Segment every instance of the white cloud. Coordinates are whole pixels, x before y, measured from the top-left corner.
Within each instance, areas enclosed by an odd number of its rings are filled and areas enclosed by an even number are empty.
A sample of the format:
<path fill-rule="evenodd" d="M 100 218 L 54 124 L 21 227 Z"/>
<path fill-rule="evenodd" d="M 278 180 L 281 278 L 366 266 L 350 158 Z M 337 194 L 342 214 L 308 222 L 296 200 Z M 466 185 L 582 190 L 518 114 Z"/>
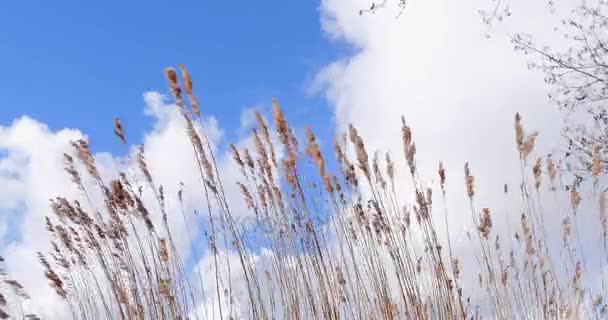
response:
<path fill-rule="evenodd" d="M 48 233 L 45 229 L 44 220 L 45 215 L 52 216 L 49 206 L 49 199 L 59 196 L 64 196 L 69 199 L 80 199 L 83 204 L 87 203 L 64 171 L 63 154 L 72 152 L 69 142 L 84 137 L 80 131 L 71 129 L 52 131 L 42 123 L 27 117 L 21 117 L 6 127 L 0 127 L 0 215 L 0 235 L 8 242 L 4 250 L 8 271 L 25 286 L 32 297 L 32 311 L 54 318 L 60 318 L 65 311 L 57 301 L 56 294 L 50 289 L 36 258 L 36 252 L 48 252 L 50 248 Z M 177 198 L 180 182 L 184 184 L 183 196 L 188 226 L 194 241 L 198 239 L 194 210 L 205 213 L 205 199 L 192 147 L 185 132 L 184 121 L 174 105 L 168 104 L 160 93 L 148 92 L 143 96 L 146 103 L 145 113 L 153 118 L 154 127 L 144 138 L 146 160 L 157 186 L 163 185 L 170 224 L 174 239 L 183 257 L 190 255 L 190 243 Z M 130 159 L 134 159 L 135 147 L 131 147 L 130 156 L 124 160 L 104 152 L 95 154 L 95 160 L 104 181 L 115 178 L 121 169 L 136 179 L 141 175 Z M 231 155 L 214 147 L 227 196 L 232 203 L 239 204 L 241 195 L 235 184 L 241 173 L 233 169 Z M 201 130 L 209 137 L 212 147 L 221 142 L 223 133 L 214 117 L 204 118 Z M 157 210 L 151 210 L 156 224 L 161 226 L 161 217 Z M 246 208 L 237 206 L 235 212 L 240 215 L 248 215 Z M 157 208 L 157 204 L 150 199 L 145 199 L 150 208 Z M 145 185 L 140 177 L 138 183 Z M 241 145 L 247 144 L 244 139 Z"/>
<path fill-rule="evenodd" d="M 374 14 L 360 16 L 358 10 L 367 6 L 370 1 L 322 0 L 323 27 L 331 36 L 356 47 L 355 52 L 328 66 L 319 73 L 315 87 L 323 89 L 334 110 L 335 121 L 338 129 L 342 133 L 350 122 L 357 127 L 369 150 L 391 151 L 395 159 L 402 156 L 400 121 L 402 114 L 412 128 L 417 147 L 417 161 L 423 177 L 428 182 L 435 178 L 438 161 L 444 161 L 447 167 L 450 198 L 465 198 L 463 164 L 469 160 L 476 176 L 480 206 L 493 206 L 503 201 L 500 195 L 504 182 L 516 187 L 519 180 L 519 167 L 514 138 L 514 114 L 521 111 L 527 129 L 540 131 L 538 147 L 540 154 L 552 151 L 559 139 L 560 115 L 548 102 L 542 76 L 526 69 L 526 57 L 517 54 L 501 31 L 488 40 L 484 35 L 486 30 L 476 10 L 488 5 L 486 1 L 455 2 L 447 0 L 409 1 L 404 13 L 399 19 L 395 18 L 397 11 L 389 7 Z M 526 2 L 526 11 L 517 11 L 519 18 L 512 24 L 542 34 L 554 19 L 545 15 L 545 6 Z"/>
<path fill-rule="evenodd" d="M 0 149 L 5 155 L 0 161 L 8 175 L 0 175 L 0 193 L 10 195 L 14 202 L 23 206 L 23 210 L 0 210 L 4 214 L 12 215 L 2 220 L 4 224 L 18 230 L 11 230 L 12 237 L 19 236 L 22 240 L 18 243 L 11 243 L 5 251 L 9 271 L 15 271 L 13 275 L 27 288 L 33 299 L 40 302 L 38 308 L 47 315 L 62 311 L 55 304 L 54 295 L 48 287 L 35 257 L 36 251 L 47 251 L 50 247 L 44 224 L 44 216 L 49 214 L 48 199 L 60 195 L 74 196 L 74 191 L 63 171 L 62 156 L 68 149 L 67 141 L 83 137 L 77 130 L 66 129 L 53 132 L 43 124 L 27 117 L 21 117 L 13 122 L 9 127 L 0 127 Z M 10 224 L 11 221 L 19 221 L 19 224 Z"/>
<path fill-rule="evenodd" d="M 506 33 L 527 32 L 536 35 L 540 42 L 563 46 L 559 34 L 553 33 L 553 26 L 559 25 L 558 17 L 550 15 L 544 2 L 510 1 L 513 16 L 508 24 L 496 25 L 491 38 L 486 37 L 487 28 L 481 21 L 477 10 L 493 5 L 490 0 L 463 1 L 444 0 L 409 1 L 402 16 L 396 20 L 397 8 L 389 6 L 373 14 L 359 15 L 359 9 L 368 7 L 370 0 L 321 0 L 322 29 L 333 39 L 353 46 L 353 52 L 330 64 L 320 71 L 313 87 L 325 94 L 334 111 L 334 119 L 338 132 L 344 132 L 349 124 L 354 124 L 369 150 L 388 151 L 404 165 L 399 118 L 403 115 L 412 128 L 417 150 L 417 164 L 423 180 L 430 185 L 436 182 L 438 161 L 443 161 L 447 169 L 448 204 L 453 243 L 458 247 L 457 255 L 468 257 L 467 273 L 475 277 L 477 268 L 473 262 L 471 246 L 463 231 L 474 229 L 466 195 L 463 168 L 465 161 L 469 161 L 475 178 L 477 210 L 487 206 L 494 211 L 494 227 L 504 233 L 507 219 L 515 230 L 519 230 L 519 217 L 523 209 L 518 190 L 521 176 L 515 144 L 514 115 L 519 111 L 529 132 L 540 130 L 536 150 L 539 157 L 556 151 L 562 141 L 560 135 L 562 120 L 558 111 L 547 99 L 548 88 L 543 81 L 543 75 L 526 69 L 528 57 L 514 51 Z M 550 230 L 560 230 L 560 222 L 569 205 L 567 195 L 559 201 L 543 200 Z M 598 225 L 594 200 L 592 205 L 581 210 L 592 213 L 581 218 L 583 229 Z M 398 190 L 401 195 L 408 195 L 409 181 L 404 166 L 398 167 L 401 177 Z M 510 196 L 505 197 L 502 192 L 505 182 L 511 188 Z M 599 235 L 594 228 L 592 233 L 583 232 L 583 238 Z M 579 1 L 566 1 L 563 6 L 571 5 Z M 559 232 L 554 232 L 552 236 L 559 239 Z M 594 243 L 590 237 L 582 242 Z M 469 278 L 474 286 L 477 280 Z"/>

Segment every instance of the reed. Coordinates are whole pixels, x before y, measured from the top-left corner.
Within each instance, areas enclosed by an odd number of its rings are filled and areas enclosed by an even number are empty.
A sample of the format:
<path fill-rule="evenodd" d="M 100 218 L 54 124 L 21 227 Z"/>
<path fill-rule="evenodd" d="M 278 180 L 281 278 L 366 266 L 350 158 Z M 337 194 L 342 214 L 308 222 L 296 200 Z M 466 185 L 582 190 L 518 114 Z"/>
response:
<path fill-rule="evenodd" d="M 200 109 L 189 73 L 180 64 L 181 84 L 176 70 L 168 68 L 165 72 L 173 100 L 185 122 L 185 132 L 191 144 L 202 189 L 189 191 L 204 194 L 206 214 L 187 212 L 167 212 L 163 187 L 155 182 L 147 164 L 143 145 L 135 155 L 140 178 L 123 172 L 112 181 L 103 181 L 86 140 L 73 142 L 73 152 L 64 156 L 66 172 L 85 197 L 87 205 L 61 197 L 51 200 L 52 214 L 45 220 L 54 250 L 37 255 L 50 285 L 70 310 L 74 319 L 466 319 L 474 318 L 539 319 L 606 318 L 605 293 L 606 273 L 588 274 L 592 268 L 584 253 L 594 252 L 602 266 L 608 258 L 606 200 L 605 192 L 594 192 L 599 207 L 597 240 L 602 249 L 588 250 L 580 239 L 579 210 L 583 199 L 580 190 L 586 186 L 577 180 L 563 192 L 557 183 L 571 177 L 549 157 L 537 158 L 529 164 L 538 133 L 526 134 L 521 114 L 515 114 L 515 147 L 519 155 L 522 183 L 520 187 L 521 212 L 509 213 L 519 221 L 519 226 L 497 224 L 495 220 L 499 208 L 478 208 L 475 191 L 485 186 L 478 186 L 470 163 L 464 163 L 464 186 L 449 186 L 464 189 L 473 225 L 466 244 L 475 259 L 464 268 L 465 257 L 457 256 L 453 243 L 455 226 L 449 226 L 450 215 L 463 214 L 447 206 L 446 165 L 440 161 L 437 172 L 438 186 L 424 185 L 417 168 L 414 132 L 402 118 L 403 158 L 397 159 L 369 151 L 355 126 L 350 126 L 346 135 L 334 139 L 334 157 L 323 153 L 314 133 L 308 128 L 301 144 L 276 100 L 272 102 L 273 126 L 268 125 L 262 115 L 256 112 L 257 128 L 252 131 L 253 150 L 230 147 L 235 164 L 242 174 L 238 187 L 254 222 L 245 223 L 233 211 L 234 204 L 228 200 L 209 138 L 203 134 Z M 166 216 L 182 214 L 184 223 L 193 219 L 207 225 L 206 238 L 212 271 L 187 267 L 177 248 Z M 563 207 L 549 219 L 562 221 L 561 225 L 548 224 L 544 210 L 555 207 L 552 198 L 569 200 L 569 207 Z M 18 284 L 5 277 L 0 292 L 12 291 L 17 302 L 27 297 Z M 114 132 L 122 143 L 127 144 L 122 124 L 116 118 Z M 404 194 L 394 186 L 398 178 L 409 184 L 413 194 Z M 0 319 L 9 317 L 5 294 L 0 295 Z M 595 177 L 601 176 L 601 161 L 595 161 L 590 169 Z M 161 223 L 153 223 L 152 212 L 161 212 Z M 405 173 L 395 169 L 400 161 L 406 165 Z M 195 239 L 187 229 L 192 248 Z M 14 311 L 20 317 L 37 318 Z M 84 179 L 95 182 L 85 186 Z M 143 200 L 150 196 L 154 203 Z"/>

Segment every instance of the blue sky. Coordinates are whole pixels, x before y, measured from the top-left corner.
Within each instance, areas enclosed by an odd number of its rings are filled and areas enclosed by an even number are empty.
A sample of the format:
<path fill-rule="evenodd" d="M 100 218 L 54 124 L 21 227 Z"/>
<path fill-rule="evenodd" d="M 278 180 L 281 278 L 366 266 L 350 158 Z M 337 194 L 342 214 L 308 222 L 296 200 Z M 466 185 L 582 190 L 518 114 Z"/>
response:
<path fill-rule="evenodd" d="M 256 106 L 267 111 L 272 97 L 278 98 L 290 119 L 303 119 L 322 133 L 331 134 L 331 111 L 323 98 L 306 94 L 306 90 L 316 73 L 325 65 L 338 57 L 343 48 L 327 39 L 321 31 L 317 6 L 305 1 L 270 1 L 148 1 L 144 2 L 124 1 L 82 2 L 78 1 L 4 1 L 0 3 L 0 64 L 3 74 L 0 78 L 0 100 L 4 106 L 0 110 L 0 125 L 8 125 L 16 117 L 28 115 L 49 125 L 52 130 L 72 126 L 88 133 L 95 151 L 117 151 L 117 144 L 112 134 L 112 119 L 116 116 L 121 118 L 131 142 L 140 142 L 142 135 L 153 124 L 144 115 L 142 93 L 148 90 L 167 92 L 162 68 L 183 63 L 190 71 L 205 114 L 217 117 L 229 140 L 233 138 L 242 108 Z"/>

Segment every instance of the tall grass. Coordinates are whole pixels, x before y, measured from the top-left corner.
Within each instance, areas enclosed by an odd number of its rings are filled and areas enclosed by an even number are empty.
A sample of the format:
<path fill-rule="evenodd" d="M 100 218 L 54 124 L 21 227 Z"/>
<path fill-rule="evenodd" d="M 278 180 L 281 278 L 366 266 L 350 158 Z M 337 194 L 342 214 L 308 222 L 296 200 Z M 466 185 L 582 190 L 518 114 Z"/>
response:
<path fill-rule="evenodd" d="M 438 163 L 436 188 L 423 184 L 416 161 L 416 145 L 412 129 L 402 120 L 403 155 L 397 159 L 369 151 L 355 126 L 334 140 L 334 155 L 323 154 L 314 133 L 308 129 L 304 139 L 299 141 L 275 100 L 272 106 L 272 129 L 257 112 L 257 128 L 252 131 L 253 150 L 230 147 L 235 163 L 242 175 L 238 186 L 254 223 L 243 223 L 228 199 L 209 138 L 201 131 L 202 119 L 189 74 L 181 65 L 181 82 L 173 68 L 165 71 L 173 100 L 183 118 L 196 163 L 202 190 L 189 190 L 204 195 L 206 212 L 196 213 L 167 211 L 163 187 L 155 182 L 145 159 L 145 146 L 138 149 L 136 159 L 142 179 L 123 173 L 113 181 L 104 181 L 85 140 L 73 142 L 73 153 L 64 155 L 66 171 L 87 201 L 87 205 L 61 197 L 51 200 L 52 215 L 46 221 L 53 250 L 38 256 L 50 285 L 69 308 L 73 319 L 461 319 L 468 318 L 541 319 L 606 318 L 604 274 L 588 275 L 592 261 L 607 262 L 606 192 L 594 192 L 600 208 L 597 248 L 584 248 L 578 216 L 583 185 L 577 180 L 564 192 L 559 182 L 566 178 L 551 157 L 532 159 L 536 134 L 526 134 L 520 114 L 514 116 L 515 146 L 520 156 L 522 182 L 519 189 L 522 211 L 511 215 L 518 227 L 495 225 L 495 209 L 477 207 L 475 178 L 468 162 L 463 168 L 469 212 L 452 211 L 447 205 L 446 168 Z M 205 223 L 210 269 L 188 264 L 180 254 L 167 219 L 169 215 Z M 469 215 L 475 227 L 466 235 L 472 259 L 467 270 L 453 243 L 455 228 L 448 222 L 453 214 Z M 565 198 L 570 206 L 548 216 L 546 210 L 554 210 L 553 199 Z M 406 178 L 413 194 L 405 194 L 396 187 L 396 180 Z M 115 120 L 115 134 L 126 145 L 122 124 Z M 395 162 L 406 162 L 407 173 L 397 174 Z M 162 223 L 153 224 L 152 212 L 160 212 Z M 192 247 L 198 239 L 186 228 Z M 547 221 L 561 220 L 561 231 Z M 594 178 L 599 179 L 599 169 L 591 167 Z M 9 312 L 2 297 L 0 307 Z M 336 164 L 336 173 L 327 170 Z M 143 201 L 151 195 L 153 203 Z M 94 181 L 85 185 L 84 178 Z"/>

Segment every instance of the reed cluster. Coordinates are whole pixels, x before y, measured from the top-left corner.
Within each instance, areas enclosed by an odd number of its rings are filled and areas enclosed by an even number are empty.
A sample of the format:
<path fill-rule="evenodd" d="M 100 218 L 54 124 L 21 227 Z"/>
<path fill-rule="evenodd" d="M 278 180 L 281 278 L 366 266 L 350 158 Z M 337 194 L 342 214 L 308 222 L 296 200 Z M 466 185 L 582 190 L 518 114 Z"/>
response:
<path fill-rule="evenodd" d="M 469 212 L 453 212 L 447 206 L 446 167 L 438 163 L 436 188 L 424 184 L 418 172 L 414 131 L 402 120 L 403 158 L 407 172 L 396 172 L 395 158 L 368 150 L 356 127 L 350 126 L 347 133 L 333 140 L 334 155 L 324 154 L 314 133 L 308 128 L 300 140 L 275 100 L 272 104 L 272 125 L 256 112 L 257 126 L 252 132 L 253 149 L 240 149 L 230 144 L 234 162 L 242 174 L 238 186 L 255 227 L 241 222 L 228 199 L 209 138 L 203 134 L 200 109 L 189 73 L 180 65 L 180 73 L 168 67 L 165 72 L 171 94 L 184 121 L 200 180 L 206 213 L 168 212 L 163 187 L 155 182 L 147 165 L 144 146 L 135 156 L 142 180 L 123 173 L 111 181 L 103 181 L 86 140 L 73 142 L 73 152 L 64 156 L 65 170 L 87 200 L 87 205 L 61 197 L 51 200 L 52 215 L 45 220 L 52 239 L 52 252 L 38 254 L 49 284 L 68 306 L 74 319 L 466 319 L 472 318 L 539 319 L 606 318 L 604 274 L 588 275 L 592 267 L 585 258 L 577 216 L 582 199 L 579 189 L 586 187 L 578 180 L 561 191 L 562 172 L 551 157 L 532 159 L 537 133 L 526 134 L 521 115 L 514 115 L 515 146 L 521 166 L 521 211 L 513 215 L 519 225 L 511 230 L 494 223 L 495 209 L 477 207 L 476 183 L 471 166 L 465 162 L 463 172 Z M 208 225 L 205 239 L 212 264 L 211 271 L 187 265 L 177 249 L 166 217 L 177 215 L 197 219 Z M 469 215 L 475 225 L 467 236 L 474 260 L 465 268 L 452 243 L 454 227 L 449 225 L 449 215 Z M 608 257 L 606 242 L 608 224 L 605 192 L 597 192 L 600 231 L 596 238 L 602 245 L 593 251 L 603 265 Z M 541 193 L 569 199 L 570 205 L 564 211 L 545 216 Z M 127 143 L 121 122 L 115 119 L 115 133 L 122 143 Z M 407 179 L 412 195 L 396 188 L 396 179 Z M 560 219 L 562 230 L 549 229 L 545 219 Z M 595 161 L 590 169 L 599 180 L 601 162 Z M 162 223 L 156 225 L 151 215 L 159 211 Z M 144 201 L 145 192 L 152 194 L 153 204 Z M 506 241 L 497 229 L 506 230 Z M 0 309 L 6 305 L 0 295 Z M 85 178 L 95 182 L 83 184 Z"/>

